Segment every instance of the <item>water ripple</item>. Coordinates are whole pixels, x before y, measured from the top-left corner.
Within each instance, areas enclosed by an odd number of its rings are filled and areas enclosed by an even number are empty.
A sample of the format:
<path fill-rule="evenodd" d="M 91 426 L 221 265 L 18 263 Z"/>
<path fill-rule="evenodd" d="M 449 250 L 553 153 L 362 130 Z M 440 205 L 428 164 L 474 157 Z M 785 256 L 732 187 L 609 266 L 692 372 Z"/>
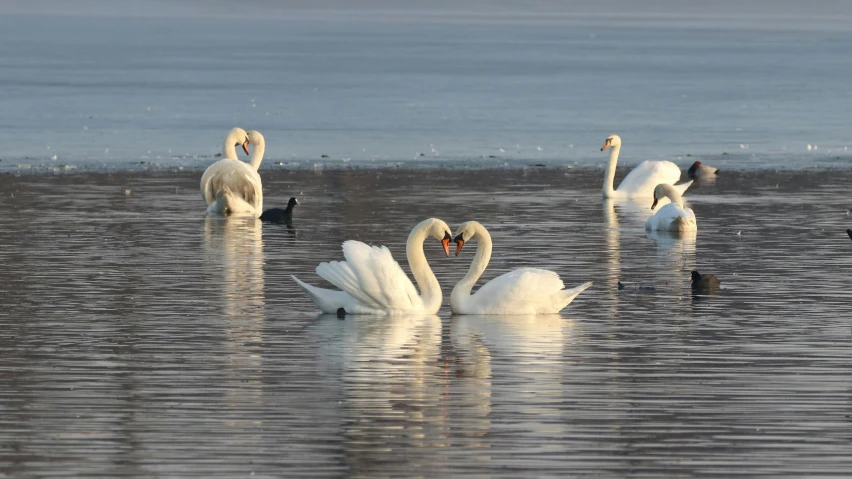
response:
<path fill-rule="evenodd" d="M 2 177 L 0 303 L 0 474 L 11 477 L 88 476 L 423 477 L 615 476 L 622 477 L 846 476 L 852 465 L 849 274 L 852 258 L 845 193 L 850 173 L 732 173 L 686 194 L 698 217 L 699 233 L 692 239 L 645 234 L 642 224 L 650 205 L 601 202 L 598 170 L 572 170 L 570 175 L 534 170 L 273 172 L 263 177 L 269 206 L 284 204 L 298 184 L 300 202 L 294 227 L 204 218 L 194 173 Z M 596 282 L 560 315 L 536 317 L 449 316 L 449 287 L 462 277 L 473 253 L 445 259 L 437 242 L 424 249 L 446 291 L 441 315 L 385 318 L 321 316 L 288 276 L 322 284 L 312 270 L 319 261 L 341 258 L 340 242 L 352 238 L 387 246 L 401 260 L 409 227 L 426 216 L 439 216 L 454 227 L 469 219 L 481 220 L 494 235 L 495 253 L 484 280 L 523 265 L 557 270 L 568 285 Z M 688 280 L 692 269 L 719 275 L 723 288 L 713 295 L 692 295 Z"/>

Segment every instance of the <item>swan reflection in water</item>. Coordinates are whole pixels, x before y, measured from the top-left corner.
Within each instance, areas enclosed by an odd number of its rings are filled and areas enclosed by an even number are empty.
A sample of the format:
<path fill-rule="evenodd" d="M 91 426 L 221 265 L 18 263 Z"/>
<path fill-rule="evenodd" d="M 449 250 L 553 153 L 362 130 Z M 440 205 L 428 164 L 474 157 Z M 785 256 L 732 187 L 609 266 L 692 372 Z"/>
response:
<path fill-rule="evenodd" d="M 543 442 L 558 429 L 564 429 L 557 405 L 562 404 L 565 368 L 564 353 L 566 348 L 572 348 L 572 329 L 577 326 L 574 321 L 557 314 L 545 315 L 501 316 L 470 315 L 452 316 L 450 337 L 457 356 L 456 372 L 457 384 L 455 402 L 465 408 L 468 438 L 480 437 L 481 447 L 488 447 L 493 434 L 499 433 L 506 424 L 492 424 L 492 409 L 496 404 L 509 409 L 526 423 L 525 440 L 535 440 L 534 436 L 540 433 Z M 494 456 L 488 459 L 499 462 L 502 458 Z"/>
<path fill-rule="evenodd" d="M 697 231 L 676 232 L 658 231 L 654 232 L 645 230 L 645 222 L 653 213 L 650 208 L 652 199 L 642 201 L 626 200 L 603 200 L 603 214 L 606 224 L 605 236 L 608 258 L 608 278 L 610 291 L 617 290 L 618 282 L 622 276 L 621 241 L 623 237 L 640 237 L 644 234 L 655 246 L 652 253 L 654 257 L 652 264 L 662 266 L 663 270 L 653 272 L 658 277 L 670 278 L 668 282 L 680 286 L 688 286 L 689 273 L 695 263 L 695 256 Z"/>
<path fill-rule="evenodd" d="M 651 200 L 646 202 L 629 199 L 616 200 L 612 199 L 604 199 L 602 205 L 602 212 L 605 222 L 605 242 L 607 247 L 608 291 L 615 292 L 618 288 L 618 282 L 622 279 L 621 242 L 622 236 L 627 237 L 641 235 L 644 230 L 645 221 L 653 214 L 650 208 Z"/>
<path fill-rule="evenodd" d="M 653 249 L 655 255 L 654 262 L 659 268 L 657 274 L 669 279 L 670 284 L 676 289 L 685 289 L 690 287 L 690 272 L 694 267 L 696 259 L 696 253 L 697 231 L 678 232 L 658 231 L 646 231 L 646 237 L 651 240 L 656 247 Z"/>
<path fill-rule="evenodd" d="M 325 369 L 334 364 L 339 364 L 342 387 L 342 418 L 348 466 L 359 475 L 385 475 L 378 473 L 396 470 L 408 459 L 398 451 L 414 448 L 437 451 L 448 445 L 449 424 L 446 388 L 446 375 L 442 373 L 441 354 L 442 321 L 436 314 L 384 316 L 350 315 L 340 320 L 334 315 L 321 315 L 314 326 L 319 346 L 317 363 Z"/>
<path fill-rule="evenodd" d="M 223 294 L 223 306 L 226 317 L 233 319 L 256 317 L 262 320 L 262 309 L 264 305 L 264 286 L 262 224 L 257 218 L 222 218 L 206 215 L 204 229 L 204 247 L 207 267 L 212 269 L 209 274 L 217 278 Z"/>
<path fill-rule="evenodd" d="M 222 327 L 226 340 L 223 346 L 231 359 L 224 374 L 228 380 L 260 384 L 260 375 L 262 356 L 245 348 L 244 344 L 260 344 L 264 315 L 264 262 L 261 221 L 254 218 L 224 218 L 206 215 L 204 225 L 204 242 L 206 282 L 213 282 L 220 287 L 221 323 L 214 323 L 212 327 Z M 229 401 L 241 402 L 247 405 L 260 403 L 260 387 L 236 389 L 228 388 Z"/>

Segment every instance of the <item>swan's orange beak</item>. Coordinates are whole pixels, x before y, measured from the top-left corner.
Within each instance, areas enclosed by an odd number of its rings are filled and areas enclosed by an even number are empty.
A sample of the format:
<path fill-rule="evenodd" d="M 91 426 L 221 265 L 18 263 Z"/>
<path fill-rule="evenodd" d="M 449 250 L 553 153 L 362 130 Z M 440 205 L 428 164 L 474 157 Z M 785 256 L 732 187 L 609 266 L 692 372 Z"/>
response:
<path fill-rule="evenodd" d="M 445 233 L 445 235 L 441 242 L 443 248 L 447 257 L 450 257 L 449 244 L 451 237 L 448 233 Z"/>
<path fill-rule="evenodd" d="M 455 238 L 456 248 L 455 255 L 458 256 L 462 249 L 465 242 L 461 235 L 459 235 Z"/>
<path fill-rule="evenodd" d="M 244 150 L 247 155 L 250 155 L 249 146 L 249 142 L 247 138 L 246 140 L 242 145 L 243 150 Z"/>
<path fill-rule="evenodd" d="M 658 200 L 655 196 L 654 198 L 651 209 L 653 210 L 656 206 L 658 202 Z"/>
<path fill-rule="evenodd" d="M 601 148 L 601 151 L 603 151 L 610 147 L 611 145 L 611 140 L 609 139 L 607 139 L 604 144 Z"/>

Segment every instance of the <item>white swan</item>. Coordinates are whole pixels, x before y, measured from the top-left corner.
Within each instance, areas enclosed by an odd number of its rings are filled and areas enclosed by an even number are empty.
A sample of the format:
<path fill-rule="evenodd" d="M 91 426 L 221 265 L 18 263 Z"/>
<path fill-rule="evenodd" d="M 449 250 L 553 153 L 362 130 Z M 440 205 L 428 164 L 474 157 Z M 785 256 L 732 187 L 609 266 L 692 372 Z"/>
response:
<path fill-rule="evenodd" d="M 259 216 L 262 212 L 263 203 L 262 182 L 257 172 L 265 151 L 265 140 L 259 132 L 253 130 L 248 132 L 240 128 L 234 128 L 228 133 L 223 146 L 223 159 L 212 164 L 204 173 L 201 180 L 201 193 L 208 206 L 207 214 Z M 249 144 L 255 145 L 255 150 L 250 154 L 249 165 L 237 159 L 235 145 L 242 145 L 245 152 L 249 153 Z"/>
<path fill-rule="evenodd" d="M 648 197 L 652 196 L 655 187 L 661 183 L 672 184 L 682 195 L 692 183 L 692 180 L 679 185 L 673 185 L 680 179 L 681 171 L 677 165 L 669 161 L 654 161 L 646 160 L 634 168 L 622 181 L 618 188 L 614 190 L 614 180 L 618 158 L 621 146 L 621 138 L 617 135 L 613 134 L 606 139 L 601 151 L 611 148 L 608 165 L 606 169 L 602 192 L 604 198 L 627 198 Z"/>
<path fill-rule="evenodd" d="M 674 186 L 667 184 L 660 184 L 654 190 L 654 200 L 651 208 L 652 210 L 656 207 L 659 200 L 663 198 L 668 198 L 672 202 L 662 207 L 655 215 L 646 220 L 645 229 L 648 231 L 667 231 L 684 233 L 687 232 L 697 231 L 697 225 L 696 218 L 693 211 L 689 208 L 684 208 L 682 197 Z"/>
<path fill-rule="evenodd" d="M 591 286 L 593 282 L 588 282 L 569 290 L 564 290 L 564 284 L 556 272 L 534 268 L 521 268 L 495 278 L 481 287 L 476 293 L 471 295 L 471 289 L 488 265 L 492 250 L 492 243 L 490 235 L 483 225 L 475 221 L 470 221 L 461 225 L 454 240 L 457 244 L 456 255 L 460 252 L 465 242 L 477 238 L 477 252 L 467 274 L 454 288 L 451 294 L 450 301 L 452 313 L 459 314 L 516 315 L 557 313 L 570 304 L 575 297 Z"/>
<path fill-rule="evenodd" d="M 386 247 L 372 247 L 359 241 L 350 240 L 343 243 L 343 251 L 346 261 L 323 262 L 316 267 L 316 273 L 342 290 L 338 291 L 313 287 L 291 276 L 319 308 L 325 313 L 335 313 L 342 307 L 347 314 L 435 313 L 439 310 L 443 299 L 440 286 L 426 259 L 423 248 L 424 240 L 430 236 L 441 241 L 445 254 L 449 257 L 449 242 L 452 236 L 450 228 L 442 220 L 431 218 L 420 222 L 410 233 L 406 245 L 406 255 L 413 275 L 422 293 L 418 295 L 417 290 Z"/>

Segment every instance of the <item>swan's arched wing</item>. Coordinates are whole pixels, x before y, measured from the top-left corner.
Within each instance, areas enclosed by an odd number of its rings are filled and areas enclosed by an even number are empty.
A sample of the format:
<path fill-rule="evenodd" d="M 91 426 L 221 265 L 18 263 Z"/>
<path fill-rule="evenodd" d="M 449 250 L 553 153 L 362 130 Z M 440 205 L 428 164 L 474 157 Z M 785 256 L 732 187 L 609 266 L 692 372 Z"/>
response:
<path fill-rule="evenodd" d="M 535 302 L 545 298 L 549 298 L 564 288 L 564 284 L 557 274 L 552 271 L 534 268 L 520 268 L 493 279 L 480 288 L 474 295 L 477 302 L 481 301 L 490 305 L 495 309 L 499 309 L 501 304 L 516 306 L 519 302 Z"/>
<path fill-rule="evenodd" d="M 622 181 L 616 191 L 624 191 L 627 195 L 634 197 L 653 197 L 653 191 L 656 186 L 663 183 L 669 184 L 673 184 L 679 181 L 681 172 L 677 165 L 669 161 L 644 161 L 634 168 Z"/>
<path fill-rule="evenodd" d="M 419 305 L 420 298 L 412 282 L 393 258 L 389 250 L 385 247 L 372 247 L 358 241 L 349 240 L 343 243 L 344 256 L 356 279 L 360 294 L 367 296 L 386 309 L 399 310 L 407 310 Z"/>
<path fill-rule="evenodd" d="M 316 273 L 340 289 L 345 293 L 370 307 L 381 308 L 381 305 L 377 302 L 369 295 L 364 293 L 361 287 L 357 276 L 346 261 L 321 262 L 316 268 Z"/>

